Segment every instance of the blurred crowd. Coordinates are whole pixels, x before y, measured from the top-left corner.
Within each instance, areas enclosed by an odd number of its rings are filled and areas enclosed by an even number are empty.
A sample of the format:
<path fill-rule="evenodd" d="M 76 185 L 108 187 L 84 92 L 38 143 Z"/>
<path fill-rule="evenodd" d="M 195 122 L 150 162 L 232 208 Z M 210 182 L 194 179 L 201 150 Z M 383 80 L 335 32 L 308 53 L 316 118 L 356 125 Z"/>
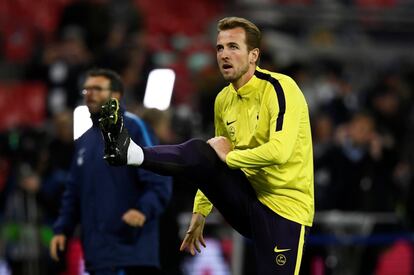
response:
<path fill-rule="evenodd" d="M 73 109 L 83 102 L 80 88 L 85 70 L 96 66 L 114 69 L 122 76 L 126 89 L 124 103 L 128 109 L 142 117 L 153 129 L 161 143 L 177 143 L 192 137 L 209 137 L 213 135 L 213 105 L 215 96 L 225 84 L 216 68 L 212 35 L 215 31 L 216 19 L 231 13 L 231 9 L 219 1 L 181 1 L 77 0 L 39 1 L 36 8 L 26 0 L 16 1 L 6 0 L 0 4 L 1 19 L 0 82 L 1 113 L 8 119 L 0 123 L 0 275 L 3 258 L 14 274 L 53 274 L 65 268 L 52 263 L 48 255 L 48 245 L 52 235 L 51 226 L 56 219 L 73 151 Z M 361 212 L 393 212 L 399 219 L 398 230 L 413 230 L 414 194 L 413 172 L 414 164 L 414 59 L 393 59 L 380 63 L 373 62 L 371 58 L 351 60 L 318 54 L 305 58 L 283 58 L 283 53 L 275 52 L 265 34 L 265 46 L 261 59 L 261 67 L 290 75 L 298 83 L 307 99 L 311 114 L 314 148 L 316 211 L 335 210 Z M 167 274 L 178 274 L 181 257 L 177 252 L 179 246 L 177 217 L 180 213 L 191 211 L 195 189 L 175 178 L 173 201 L 162 219 L 169 227 L 168 232 L 161 232 L 161 244 L 165 246 L 163 261 Z M 148 110 L 142 106 L 147 76 L 153 68 L 168 67 L 174 69 L 177 75 L 172 104 L 168 111 Z M 27 102 L 18 110 L 7 107 L 23 104 L 12 96 L 6 96 L 9 85 L 23 85 L 23 95 L 31 96 L 33 85 L 44 90 L 42 98 Z M 40 119 L 34 115 L 23 121 L 18 115 L 32 108 L 34 104 L 40 104 Z M 381 8 L 399 4 L 395 1 L 353 1 L 360 5 L 378 4 Z M 52 18 L 36 17 L 32 14 L 41 9 L 53 10 Z M 27 22 L 23 26 L 11 18 L 12 11 L 23 14 Z M 313 1 L 292 1 L 296 4 L 311 5 Z M 230 1 L 234 4 L 249 1 Z M 285 4 L 291 1 L 273 1 Z"/>

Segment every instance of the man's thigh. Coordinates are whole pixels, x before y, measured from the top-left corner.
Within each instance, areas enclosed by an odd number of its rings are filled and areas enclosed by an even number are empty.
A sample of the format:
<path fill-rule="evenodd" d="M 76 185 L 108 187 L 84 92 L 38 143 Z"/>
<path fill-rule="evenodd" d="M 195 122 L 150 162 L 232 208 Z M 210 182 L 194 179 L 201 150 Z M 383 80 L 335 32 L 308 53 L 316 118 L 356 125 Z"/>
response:
<path fill-rule="evenodd" d="M 265 275 L 269 274 L 286 275 L 297 275 L 299 272 L 303 251 L 307 228 L 302 225 L 284 218 L 278 215 L 258 201 L 252 208 L 252 226 L 253 242 L 256 258 L 258 274 Z"/>
<path fill-rule="evenodd" d="M 224 163 L 217 165 L 217 170 L 207 178 L 197 183 L 198 187 L 213 204 L 231 226 L 242 235 L 248 238 L 252 238 L 251 230 L 250 215 L 249 215 L 251 203 L 257 200 L 255 193 L 251 185 L 242 171 L 229 169 Z"/>
<path fill-rule="evenodd" d="M 247 237 L 251 237 L 251 227 L 249 221 L 249 211 L 250 203 L 257 200 L 255 193 L 251 185 L 242 171 L 230 169 L 217 155 L 213 148 L 204 141 L 197 139 L 193 139 L 181 144 L 157 146 L 144 148 L 144 161 L 141 167 L 163 175 L 171 175 L 183 177 L 198 187 L 214 205 L 235 230 Z"/>

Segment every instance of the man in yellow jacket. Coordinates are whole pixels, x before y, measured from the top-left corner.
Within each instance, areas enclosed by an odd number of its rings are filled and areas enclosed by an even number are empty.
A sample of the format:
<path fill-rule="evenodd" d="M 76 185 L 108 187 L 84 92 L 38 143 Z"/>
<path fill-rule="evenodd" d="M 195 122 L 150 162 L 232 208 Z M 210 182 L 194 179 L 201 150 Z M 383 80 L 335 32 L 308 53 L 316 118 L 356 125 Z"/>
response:
<path fill-rule="evenodd" d="M 193 214 L 189 229 L 181 246 L 181 250 L 187 250 L 194 255 L 196 250 L 200 252 L 200 245 L 204 246 L 203 233 L 205 219 L 214 205 L 234 229 L 246 237 L 252 239 L 256 257 L 258 274 L 284 274 L 295 275 L 299 273 L 306 232 L 312 224 L 314 215 L 314 199 L 312 143 L 308 108 L 304 96 L 295 82 L 288 76 L 260 69 L 257 65 L 259 59 L 261 34 L 259 29 L 251 22 L 243 18 L 230 17 L 219 20 L 216 49 L 219 68 L 224 78 L 229 84 L 217 96 L 214 107 L 215 119 L 215 137 L 206 142 L 194 139 L 179 145 L 171 145 L 141 148 L 131 141 L 126 130 L 122 125 L 122 117 L 117 115 L 117 101 L 108 102 L 103 108 L 101 128 L 106 141 L 106 160 L 113 165 L 139 165 L 143 168 L 167 175 L 183 175 L 192 180 L 199 189 L 195 198 Z"/>

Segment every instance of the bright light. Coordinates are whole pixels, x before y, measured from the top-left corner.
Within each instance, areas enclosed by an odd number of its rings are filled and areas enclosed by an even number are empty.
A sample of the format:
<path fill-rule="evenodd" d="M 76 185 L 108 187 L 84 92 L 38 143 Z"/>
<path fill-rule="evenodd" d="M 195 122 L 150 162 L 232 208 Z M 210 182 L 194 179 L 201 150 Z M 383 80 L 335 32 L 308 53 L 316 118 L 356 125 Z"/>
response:
<path fill-rule="evenodd" d="M 74 141 L 78 138 L 89 129 L 93 125 L 92 120 L 91 120 L 89 111 L 86 105 L 82 105 L 75 108 L 73 117 L 74 137 Z"/>
<path fill-rule="evenodd" d="M 171 98 L 175 79 L 175 74 L 173 70 L 169 69 L 155 69 L 150 72 L 147 83 L 144 99 L 144 106 L 148 108 L 156 108 L 160 110 L 166 110 L 170 105 Z"/>

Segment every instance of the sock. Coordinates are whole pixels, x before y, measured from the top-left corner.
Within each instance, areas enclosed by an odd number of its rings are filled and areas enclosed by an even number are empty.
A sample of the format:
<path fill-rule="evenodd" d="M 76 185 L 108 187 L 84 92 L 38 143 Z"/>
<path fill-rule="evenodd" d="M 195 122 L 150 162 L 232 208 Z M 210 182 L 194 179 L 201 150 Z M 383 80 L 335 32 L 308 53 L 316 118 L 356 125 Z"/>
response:
<path fill-rule="evenodd" d="M 144 156 L 142 148 L 139 146 L 131 139 L 130 142 L 127 153 L 127 164 L 129 165 L 133 165 L 137 166 L 141 165 L 144 159 Z"/>

